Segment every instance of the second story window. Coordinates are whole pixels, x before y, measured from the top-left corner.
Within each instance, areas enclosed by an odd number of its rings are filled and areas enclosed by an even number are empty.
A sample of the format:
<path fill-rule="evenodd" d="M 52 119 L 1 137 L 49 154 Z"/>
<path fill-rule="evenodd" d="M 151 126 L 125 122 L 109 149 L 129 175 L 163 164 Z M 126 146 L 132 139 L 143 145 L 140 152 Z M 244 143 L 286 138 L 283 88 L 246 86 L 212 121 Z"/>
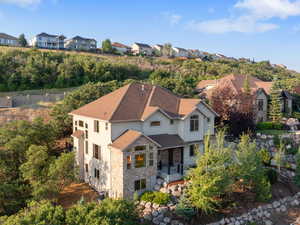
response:
<path fill-rule="evenodd" d="M 258 111 L 263 111 L 264 105 L 264 100 L 263 99 L 259 99 L 257 105 L 258 103 Z"/>
<path fill-rule="evenodd" d="M 137 154 L 139 155 L 135 155 L 135 168 L 140 168 L 145 167 L 146 157 L 146 155 L 144 154 Z"/>
<path fill-rule="evenodd" d="M 88 125 L 89 124 L 85 123 L 85 128 L 88 129 Z"/>
<path fill-rule="evenodd" d="M 108 130 L 108 123 L 105 123 L 105 130 Z"/>
<path fill-rule="evenodd" d="M 99 133 L 99 121 L 98 120 L 94 120 L 94 132 Z"/>
<path fill-rule="evenodd" d="M 127 169 L 131 169 L 132 162 L 131 157 L 132 156 L 128 156 L 126 157 Z"/>
<path fill-rule="evenodd" d="M 199 129 L 199 116 L 197 115 L 193 115 L 192 117 L 191 115 L 190 122 L 190 131 L 198 131 Z"/>
<path fill-rule="evenodd" d="M 80 127 L 84 127 L 84 122 L 80 120 L 79 121 L 79 125 Z"/>
<path fill-rule="evenodd" d="M 174 124 L 174 120 L 172 118 L 170 121 L 171 126 L 172 125 Z"/>
<path fill-rule="evenodd" d="M 88 141 L 85 141 L 85 153 L 88 154 Z"/>
<path fill-rule="evenodd" d="M 136 151 L 141 151 L 146 150 L 146 145 L 140 145 L 142 146 L 137 146 L 133 149 Z"/>
<path fill-rule="evenodd" d="M 153 126 L 151 127 L 156 126 L 160 126 L 160 121 L 153 121 L 150 123 L 150 126 Z"/>
<path fill-rule="evenodd" d="M 88 132 L 89 131 L 85 130 L 85 138 L 88 139 Z"/>
<path fill-rule="evenodd" d="M 93 144 L 93 157 L 96 159 L 101 159 L 101 147 L 99 145 Z"/>

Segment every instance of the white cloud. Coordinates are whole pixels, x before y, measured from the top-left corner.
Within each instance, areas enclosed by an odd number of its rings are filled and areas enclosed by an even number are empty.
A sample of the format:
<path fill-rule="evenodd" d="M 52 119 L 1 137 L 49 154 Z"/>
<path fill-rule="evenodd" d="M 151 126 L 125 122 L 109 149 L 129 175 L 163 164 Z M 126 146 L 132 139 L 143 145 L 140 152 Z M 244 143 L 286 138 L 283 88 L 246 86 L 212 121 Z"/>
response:
<path fill-rule="evenodd" d="M 192 21 L 188 23 L 187 27 L 190 29 L 202 32 L 211 33 L 219 33 L 236 32 L 247 33 L 260 32 L 264 32 L 272 30 L 279 28 L 279 25 L 269 22 L 270 19 L 275 18 L 285 19 L 291 16 L 300 16 L 300 0 L 293 1 L 289 0 L 239 0 L 233 7 L 236 16 L 225 18 L 218 19 L 214 20 L 198 21 Z"/>
<path fill-rule="evenodd" d="M 251 33 L 256 32 L 264 32 L 279 28 L 278 27 L 278 25 L 270 23 L 256 22 L 258 21 L 252 19 L 251 17 L 245 16 L 241 16 L 241 17 L 234 19 L 236 18 L 228 18 L 216 20 L 201 21 L 199 22 L 193 21 L 188 24 L 188 28 L 192 30 L 193 30 L 206 33 L 213 33 L 217 34 L 231 32 Z"/>
<path fill-rule="evenodd" d="M 168 21 L 171 26 L 173 26 L 179 23 L 182 18 L 182 16 L 180 15 L 168 12 L 164 12 L 166 13 L 163 13 L 163 15 L 167 21 Z"/>
<path fill-rule="evenodd" d="M 241 0 L 236 3 L 234 7 L 239 9 L 243 9 L 247 10 L 250 14 L 258 18 L 272 18 L 277 17 L 283 19 L 285 19 L 291 16 L 296 16 L 300 15 L 300 0 L 295 1 L 285 0 Z"/>
<path fill-rule="evenodd" d="M 41 3 L 41 0 L 0 0 L 0 5 L 1 3 L 12 4 L 17 5 L 22 7 L 33 6 L 37 5 L 37 4 Z"/>

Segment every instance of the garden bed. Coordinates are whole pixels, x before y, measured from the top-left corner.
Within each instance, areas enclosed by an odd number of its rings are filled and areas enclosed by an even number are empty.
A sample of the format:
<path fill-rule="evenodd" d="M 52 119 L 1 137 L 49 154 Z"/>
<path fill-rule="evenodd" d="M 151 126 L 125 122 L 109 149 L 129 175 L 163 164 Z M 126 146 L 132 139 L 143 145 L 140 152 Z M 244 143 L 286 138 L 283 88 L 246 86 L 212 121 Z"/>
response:
<path fill-rule="evenodd" d="M 235 217 L 243 214 L 249 211 L 254 208 L 267 204 L 268 203 L 254 201 L 255 194 L 248 191 L 237 189 L 235 191 L 227 202 L 227 206 L 224 206 L 222 210 L 221 210 L 216 213 L 209 215 L 202 215 L 200 214 L 192 220 L 190 224 L 193 225 L 209 224 L 220 220 L 223 218 Z M 278 182 L 272 186 L 272 198 L 269 202 L 276 201 L 285 197 L 293 195 L 300 191 L 298 187 L 292 183 L 287 183 Z"/>

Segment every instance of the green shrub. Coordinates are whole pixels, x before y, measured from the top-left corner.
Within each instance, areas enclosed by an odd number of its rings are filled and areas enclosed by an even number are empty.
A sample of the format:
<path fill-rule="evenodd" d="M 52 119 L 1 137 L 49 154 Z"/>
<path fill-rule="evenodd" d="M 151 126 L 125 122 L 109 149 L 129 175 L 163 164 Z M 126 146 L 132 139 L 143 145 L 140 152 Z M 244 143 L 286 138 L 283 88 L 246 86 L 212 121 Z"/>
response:
<path fill-rule="evenodd" d="M 278 180 L 278 175 L 276 171 L 272 169 L 268 169 L 266 172 L 266 174 L 271 185 L 272 183 L 272 185 L 275 184 Z"/>
<path fill-rule="evenodd" d="M 259 151 L 258 154 L 264 164 L 270 164 L 271 156 L 269 152 L 267 151 L 269 150 L 263 149 Z"/>
<path fill-rule="evenodd" d="M 148 191 L 142 194 L 140 199 L 143 201 L 148 202 L 155 203 L 161 205 L 166 205 L 170 200 L 170 195 L 165 193 L 160 192 L 156 192 Z"/>
<path fill-rule="evenodd" d="M 261 122 L 256 125 L 257 130 L 282 130 L 284 127 L 284 125 L 280 123 L 274 122 Z"/>

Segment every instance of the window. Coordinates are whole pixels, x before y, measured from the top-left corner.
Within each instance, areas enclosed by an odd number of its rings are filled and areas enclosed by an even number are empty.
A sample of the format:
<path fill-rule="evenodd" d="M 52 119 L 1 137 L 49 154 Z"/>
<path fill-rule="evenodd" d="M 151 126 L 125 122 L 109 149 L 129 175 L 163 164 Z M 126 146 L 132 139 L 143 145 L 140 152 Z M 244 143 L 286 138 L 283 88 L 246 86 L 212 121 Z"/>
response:
<path fill-rule="evenodd" d="M 94 177 L 98 179 L 99 179 L 100 175 L 99 170 L 95 168 L 94 171 Z"/>
<path fill-rule="evenodd" d="M 134 148 L 136 152 L 137 151 L 141 151 L 146 150 L 146 145 L 140 145 L 142 146 L 137 146 Z"/>
<path fill-rule="evenodd" d="M 127 169 L 131 169 L 132 162 L 131 157 L 132 156 L 127 156 L 126 160 L 127 162 Z"/>
<path fill-rule="evenodd" d="M 108 130 L 108 123 L 105 123 L 105 129 Z"/>
<path fill-rule="evenodd" d="M 88 139 L 88 132 L 89 131 L 85 130 L 85 138 Z"/>
<path fill-rule="evenodd" d="M 88 125 L 89 124 L 85 123 L 85 128 L 88 129 Z"/>
<path fill-rule="evenodd" d="M 94 132 L 100 133 L 99 132 L 99 121 L 98 120 L 94 120 Z"/>
<path fill-rule="evenodd" d="M 193 144 L 189 146 L 189 149 L 190 157 L 192 157 L 196 155 L 196 152 L 200 152 L 199 145 L 197 144 Z"/>
<path fill-rule="evenodd" d="M 75 131 L 77 131 L 77 127 L 75 127 Z"/>
<path fill-rule="evenodd" d="M 154 156 L 152 152 L 150 153 L 149 154 L 149 166 L 153 166 L 154 164 L 154 157 L 152 156 Z"/>
<path fill-rule="evenodd" d="M 87 174 L 88 172 L 88 164 L 85 164 L 85 170 Z"/>
<path fill-rule="evenodd" d="M 174 120 L 172 118 L 170 121 L 171 126 L 172 125 L 174 124 Z"/>
<path fill-rule="evenodd" d="M 135 168 L 138 168 L 145 167 L 146 155 L 144 154 L 137 154 L 139 155 L 135 155 Z"/>
<path fill-rule="evenodd" d="M 85 141 L 85 153 L 88 154 L 88 141 Z"/>
<path fill-rule="evenodd" d="M 150 126 L 160 126 L 160 121 L 152 121 L 150 124 Z"/>
<path fill-rule="evenodd" d="M 101 147 L 95 144 L 93 144 L 93 157 L 97 159 L 101 159 Z"/>
<path fill-rule="evenodd" d="M 134 183 L 134 190 L 136 191 L 140 191 L 141 190 L 146 189 L 146 179 L 142 179 L 140 180 L 136 180 Z"/>
<path fill-rule="evenodd" d="M 191 115 L 190 122 L 190 131 L 198 131 L 199 129 L 199 116 L 197 115 L 193 115 L 192 117 Z"/>
<path fill-rule="evenodd" d="M 79 121 L 79 126 L 82 127 L 84 126 L 84 122 L 80 120 Z"/>
<path fill-rule="evenodd" d="M 78 122 L 76 120 L 75 122 L 75 126 L 77 126 Z"/>
<path fill-rule="evenodd" d="M 258 102 L 258 111 L 263 111 L 264 101 L 263 99 L 259 99 Z"/>

